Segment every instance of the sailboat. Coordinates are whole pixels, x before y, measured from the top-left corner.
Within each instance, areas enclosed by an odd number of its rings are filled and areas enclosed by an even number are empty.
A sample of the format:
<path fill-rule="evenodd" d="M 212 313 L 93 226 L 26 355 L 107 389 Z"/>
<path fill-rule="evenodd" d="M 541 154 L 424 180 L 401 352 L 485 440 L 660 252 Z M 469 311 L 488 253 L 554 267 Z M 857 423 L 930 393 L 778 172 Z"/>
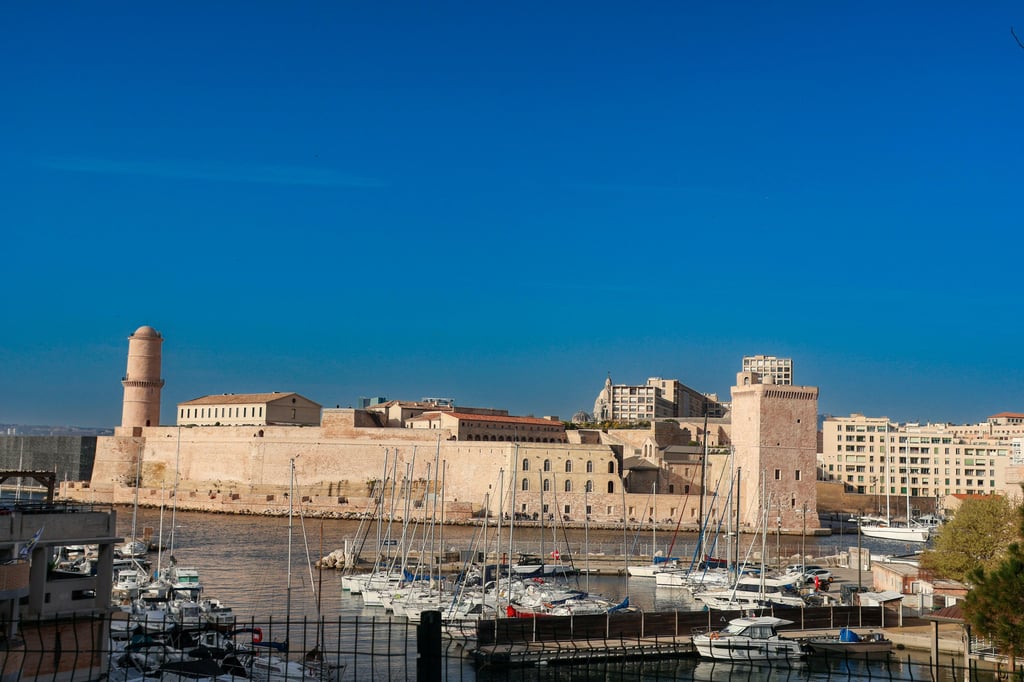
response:
<path fill-rule="evenodd" d="M 293 510 L 295 467 L 295 457 L 290 462 L 290 471 L 289 508 L 286 599 L 285 642 L 262 642 L 262 631 L 258 637 L 254 634 L 252 642 L 253 648 L 240 654 L 238 658 L 238 664 L 249 678 L 255 682 L 286 682 L 298 680 L 313 682 L 338 682 L 344 667 L 340 665 L 333 665 L 325 660 L 319 648 L 320 637 L 318 633 L 317 645 L 310 651 L 306 653 L 301 661 L 287 658 L 291 621 L 291 597 Z M 318 617 L 317 628 L 323 626 Z"/>
<path fill-rule="evenodd" d="M 629 577 L 640 578 L 656 578 L 658 573 L 677 563 L 678 559 L 662 555 L 657 549 L 657 482 L 652 484 L 652 516 L 651 520 L 652 530 L 652 559 L 650 564 L 640 565 L 627 565 L 627 573 Z"/>
<path fill-rule="evenodd" d="M 905 486 L 906 498 L 906 523 L 902 524 L 893 522 L 890 515 L 889 487 L 888 474 L 889 451 L 883 453 L 885 466 L 883 476 L 886 495 L 886 515 L 884 519 L 868 523 L 860 522 L 860 531 L 863 535 L 868 537 L 910 542 L 926 542 L 930 535 L 930 529 L 926 526 L 916 525 L 911 522 L 911 515 L 909 481 L 909 467 L 908 471 L 908 480 Z M 886 442 L 888 432 L 886 426 Z"/>

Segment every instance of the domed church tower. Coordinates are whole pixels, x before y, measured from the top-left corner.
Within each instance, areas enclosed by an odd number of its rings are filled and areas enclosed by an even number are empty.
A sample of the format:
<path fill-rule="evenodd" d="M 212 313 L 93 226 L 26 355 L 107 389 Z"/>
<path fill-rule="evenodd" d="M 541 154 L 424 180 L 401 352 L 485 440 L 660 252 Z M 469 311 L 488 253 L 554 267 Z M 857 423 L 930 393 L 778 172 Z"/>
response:
<path fill-rule="evenodd" d="M 126 374 L 122 381 L 124 388 L 122 427 L 139 427 L 158 426 L 160 421 L 160 402 L 161 392 L 164 382 L 160 377 L 161 369 L 161 346 L 163 339 L 158 331 L 149 326 L 141 326 L 129 338 L 128 362 Z"/>

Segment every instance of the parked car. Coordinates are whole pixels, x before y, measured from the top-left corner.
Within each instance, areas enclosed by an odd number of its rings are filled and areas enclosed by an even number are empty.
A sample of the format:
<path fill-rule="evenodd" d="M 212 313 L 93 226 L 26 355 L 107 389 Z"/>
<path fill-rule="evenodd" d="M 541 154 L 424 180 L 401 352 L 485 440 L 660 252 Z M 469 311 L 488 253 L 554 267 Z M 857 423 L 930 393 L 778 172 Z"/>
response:
<path fill-rule="evenodd" d="M 819 583 L 831 583 L 833 580 L 833 575 L 829 570 L 822 568 L 818 568 L 809 570 L 804 573 L 805 583 L 808 584 L 815 583 L 816 577 Z"/>
<path fill-rule="evenodd" d="M 798 575 L 805 574 L 810 571 L 822 569 L 822 566 L 814 565 L 806 565 L 797 563 L 788 565 L 785 570 L 785 573 Z"/>

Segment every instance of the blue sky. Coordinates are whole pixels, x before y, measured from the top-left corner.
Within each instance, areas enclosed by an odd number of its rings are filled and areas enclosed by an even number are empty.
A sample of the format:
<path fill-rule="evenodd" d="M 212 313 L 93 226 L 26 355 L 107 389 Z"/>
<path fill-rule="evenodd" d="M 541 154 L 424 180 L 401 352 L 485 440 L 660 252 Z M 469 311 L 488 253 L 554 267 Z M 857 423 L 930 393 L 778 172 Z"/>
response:
<path fill-rule="evenodd" d="M 821 413 L 884 415 L 899 421 L 977 421 L 1002 410 L 1022 411 L 1020 258 L 1024 193 L 1024 53 L 1009 32 L 1024 32 L 1024 4 L 1014 3 L 684 3 L 266 3 L 146 3 L 10 4 L 3 23 L 0 176 L 6 294 L 0 345 L 0 422 L 112 426 L 118 423 L 128 335 L 143 323 L 164 334 L 164 421 L 172 423 L 174 403 L 211 393 L 295 390 L 327 406 L 352 404 L 359 396 L 454 397 L 458 403 L 539 415 L 590 410 L 606 376 L 625 384 L 660 376 L 726 396 L 745 353 L 793 357 L 796 383 L 819 386 Z"/>

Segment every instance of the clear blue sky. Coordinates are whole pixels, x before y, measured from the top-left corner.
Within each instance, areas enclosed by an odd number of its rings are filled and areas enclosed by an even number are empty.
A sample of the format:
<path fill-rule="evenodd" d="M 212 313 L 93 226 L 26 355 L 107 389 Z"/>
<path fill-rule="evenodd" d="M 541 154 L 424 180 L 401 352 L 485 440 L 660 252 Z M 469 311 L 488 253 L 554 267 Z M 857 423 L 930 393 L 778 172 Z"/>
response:
<path fill-rule="evenodd" d="M 175 403 L 209 393 L 295 390 L 329 407 L 376 395 L 406 399 L 436 396 L 538 416 L 589 410 L 608 373 L 619 384 L 660 376 L 726 396 L 745 353 L 793 357 L 797 383 L 821 387 L 820 412 L 969 423 L 1003 410 L 1024 411 L 1020 256 L 1024 207 L 1024 53 L 1009 32 L 1024 33 L 1024 3 L 676 2 L 637 3 L 337 2 L 313 3 L 10 3 L 4 9 L 0 165 L 4 300 L 0 355 L 0 422 L 113 426 L 119 422 L 128 333 L 147 323 L 164 334 L 164 422 L 172 423 Z"/>

